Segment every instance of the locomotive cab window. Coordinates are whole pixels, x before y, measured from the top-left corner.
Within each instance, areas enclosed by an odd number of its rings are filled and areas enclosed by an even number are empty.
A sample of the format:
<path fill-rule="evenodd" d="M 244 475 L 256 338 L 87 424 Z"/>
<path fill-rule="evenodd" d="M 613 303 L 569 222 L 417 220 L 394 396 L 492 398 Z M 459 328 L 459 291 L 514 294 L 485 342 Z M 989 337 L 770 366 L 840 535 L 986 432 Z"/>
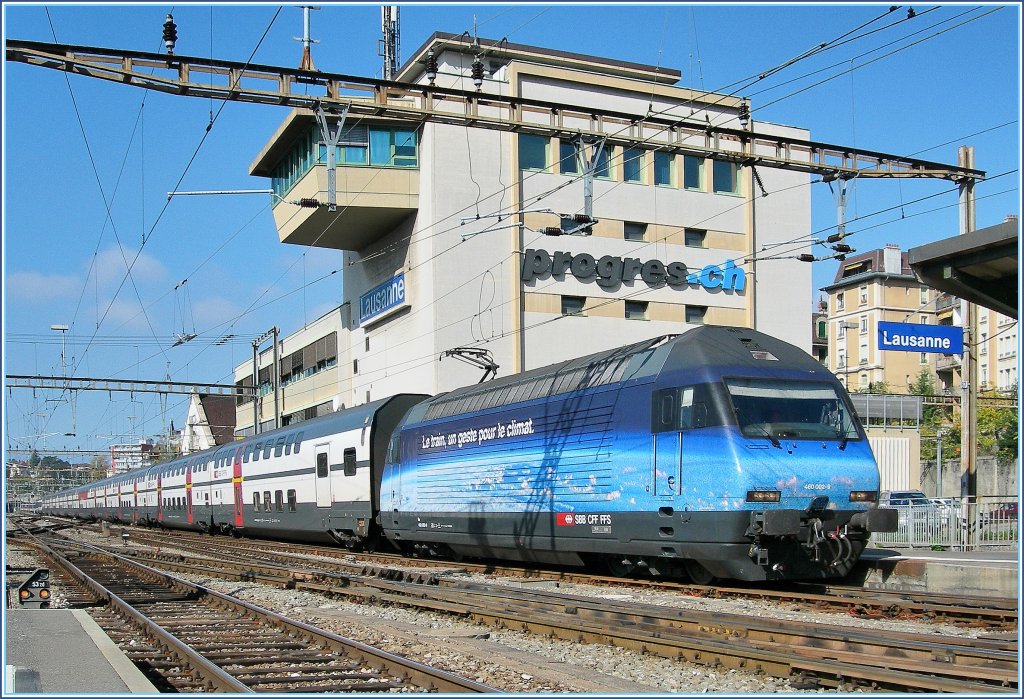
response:
<path fill-rule="evenodd" d="M 724 380 L 743 436 L 776 439 L 850 440 L 859 438 L 853 412 L 831 384 L 819 382 L 799 382 L 754 378 L 736 378 Z"/>
<path fill-rule="evenodd" d="M 355 476 L 357 467 L 356 462 L 356 452 L 355 448 L 348 448 L 343 451 L 344 469 L 344 476 Z"/>

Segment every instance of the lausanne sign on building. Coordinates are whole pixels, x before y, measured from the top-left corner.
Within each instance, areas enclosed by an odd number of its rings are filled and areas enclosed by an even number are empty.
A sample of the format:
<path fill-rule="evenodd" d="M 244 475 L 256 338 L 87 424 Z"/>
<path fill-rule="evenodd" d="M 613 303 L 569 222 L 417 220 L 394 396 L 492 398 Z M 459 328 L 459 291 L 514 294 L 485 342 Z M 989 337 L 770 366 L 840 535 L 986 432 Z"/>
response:
<path fill-rule="evenodd" d="M 359 314 L 360 324 L 364 324 L 368 321 L 380 318 L 392 311 L 397 310 L 405 305 L 406 300 L 404 271 L 360 296 L 359 303 Z"/>
<path fill-rule="evenodd" d="M 950 354 L 961 354 L 963 350 L 963 329 L 959 326 L 914 324 L 879 321 L 878 326 L 878 348 L 884 350 L 888 350 Z"/>

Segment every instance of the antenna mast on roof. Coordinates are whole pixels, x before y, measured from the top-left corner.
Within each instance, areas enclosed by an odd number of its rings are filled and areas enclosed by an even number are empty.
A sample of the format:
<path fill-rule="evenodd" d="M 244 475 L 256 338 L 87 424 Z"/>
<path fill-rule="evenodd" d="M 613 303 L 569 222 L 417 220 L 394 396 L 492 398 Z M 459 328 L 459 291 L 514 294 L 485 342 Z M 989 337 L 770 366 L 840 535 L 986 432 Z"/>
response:
<path fill-rule="evenodd" d="M 312 71 L 316 70 L 311 57 L 310 48 L 310 44 L 320 42 L 310 38 L 310 10 L 319 10 L 320 6 L 301 6 L 303 13 L 303 38 L 293 37 L 295 41 L 299 41 L 303 43 L 303 53 L 299 68 L 301 70 L 305 70 Z"/>
<path fill-rule="evenodd" d="M 400 8 L 396 5 L 385 5 L 381 7 L 382 29 L 383 37 L 379 42 L 378 55 L 383 57 L 383 80 L 393 80 L 397 72 L 400 58 L 400 30 L 399 26 Z"/>

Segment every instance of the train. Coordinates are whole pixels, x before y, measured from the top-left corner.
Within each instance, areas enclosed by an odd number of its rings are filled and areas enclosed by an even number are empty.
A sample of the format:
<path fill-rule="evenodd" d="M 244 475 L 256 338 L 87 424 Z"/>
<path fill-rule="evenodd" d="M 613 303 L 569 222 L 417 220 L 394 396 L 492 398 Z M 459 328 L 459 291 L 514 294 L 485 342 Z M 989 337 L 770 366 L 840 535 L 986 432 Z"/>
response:
<path fill-rule="evenodd" d="M 842 383 L 816 360 L 796 346 L 748 328 L 707 325 L 435 395 L 400 394 L 244 438 L 235 442 L 50 495 L 41 505 L 45 514 L 237 535 L 335 543 L 355 550 L 396 551 L 419 557 L 472 558 L 574 566 L 605 571 L 712 582 L 717 579 L 760 581 L 836 578 L 849 574 L 873 532 L 895 531 L 896 511 L 878 508 L 879 471 L 865 433 Z"/>

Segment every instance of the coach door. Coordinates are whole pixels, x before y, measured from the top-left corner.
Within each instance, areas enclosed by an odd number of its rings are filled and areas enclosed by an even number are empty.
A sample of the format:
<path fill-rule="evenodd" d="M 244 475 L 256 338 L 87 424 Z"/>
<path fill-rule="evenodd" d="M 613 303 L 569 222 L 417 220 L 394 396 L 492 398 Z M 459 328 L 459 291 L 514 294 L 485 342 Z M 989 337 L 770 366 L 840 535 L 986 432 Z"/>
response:
<path fill-rule="evenodd" d="M 234 526 L 239 527 L 244 526 L 243 493 L 242 456 L 243 448 L 241 447 L 236 449 L 233 459 L 232 479 L 234 511 Z"/>
<path fill-rule="evenodd" d="M 316 445 L 315 480 L 316 501 L 317 507 L 331 507 L 332 501 L 329 454 L 329 444 Z"/>

